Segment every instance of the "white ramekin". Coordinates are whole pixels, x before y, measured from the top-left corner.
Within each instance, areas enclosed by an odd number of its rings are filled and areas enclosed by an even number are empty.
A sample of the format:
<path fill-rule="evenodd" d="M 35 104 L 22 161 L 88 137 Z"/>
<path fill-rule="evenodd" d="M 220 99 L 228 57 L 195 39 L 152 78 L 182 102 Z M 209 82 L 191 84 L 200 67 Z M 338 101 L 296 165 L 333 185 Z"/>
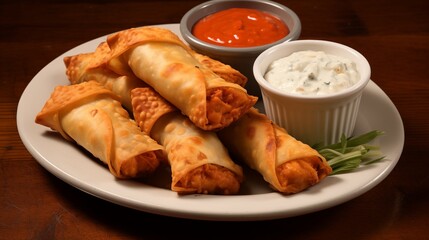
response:
<path fill-rule="evenodd" d="M 320 40 L 297 40 L 279 44 L 268 49 L 261 53 L 256 59 L 254 63 L 253 70 L 254 76 L 261 89 L 265 111 L 267 115 L 271 120 L 287 130 L 289 134 L 302 141 L 310 145 L 319 144 L 330 144 L 338 141 L 343 134 L 347 137 L 351 136 L 354 130 L 359 109 L 360 102 L 363 91 L 370 79 L 371 70 L 368 62 L 364 56 L 357 51 L 345 45 L 333 42 Z M 276 60 L 287 56 L 295 52 L 305 50 L 324 51 L 325 53 L 347 58 L 355 62 L 357 69 L 360 74 L 360 79 L 355 85 L 334 94 L 322 95 L 303 95 L 284 92 L 276 88 L 264 79 L 264 75 L 271 63 Z"/>

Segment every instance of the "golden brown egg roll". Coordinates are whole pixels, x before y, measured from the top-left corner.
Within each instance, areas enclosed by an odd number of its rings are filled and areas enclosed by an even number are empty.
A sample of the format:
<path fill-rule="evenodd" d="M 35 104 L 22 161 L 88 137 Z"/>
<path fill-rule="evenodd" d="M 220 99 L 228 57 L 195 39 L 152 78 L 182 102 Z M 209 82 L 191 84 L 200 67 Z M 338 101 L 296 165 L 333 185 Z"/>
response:
<path fill-rule="evenodd" d="M 108 64 L 109 68 L 119 74 L 129 75 L 131 72 L 148 84 L 164 98 L 176 107 L 184 114 L 197 126 L 205 130 L 218 130 L 227 126 L 238 119 L 256 103 L 257 97 L 248 95 L 246 90 L 238 84 L 228 82 L 200 63 L 193 55 L 188 47 L 172 32 L 166 29 L 155 27 L 143 27 L 125 30 L 108 36 L 107 41 L 112 52 L 111 59 Z"/>
<path fill-rule="evenodd" d="M 274 190 L 287 194 L 293 194 L 304 190 L 318 183 L 331 173 L 332 169 L 324 158 L 317 151 L 306 144 L 297 140 L 287 133 L 285 129 L 280 127 L 268 119 L 266 115 L 260 113 L 253 107 L 248 113 L 228 127 L 218 132 L 218 136 L 231 153 L 247 164 L 251 168 L 259 172 Z"/>
<path fill-rule="evenodd" d="M 129 118 L 129 114 L 121 105 L 117 96 L 97 82 L 92 81 L 72 85 L 56 87 L 42 109 L 36 117 L 35 122 L 48 127 L 58 132 L 66 139 L 77 143 L 108 166 L 111 173 L 118 178 L 130 178 L 145 177 L 150 175 L 156 170 L 160 163 L 159 158 L 162 154 L 163 147 L 140 130 L 135 121 Z"/>
<path fill-rule="evenodd" d="M 77 54 L 72 56 L 67 56 L 63 59 L 66 67 L 66 74 L 71 84 L 77 84 L 86 81 L 95 80 L 120 97 L 120 101 L 125 108 L 130 111 L 132 110 L 130 93 L 132 89 L 139 87 L 144 87 L 148 85 L 132 74 L 128 76 L 120 75 L 112 71 L 106 67 L 107 61 L 110 55 L 110 49 L 106 42 L 102 42 L 96 49 L 94 52 Z"/>
<path fill-rule="evenodd" d="M 151 88 L 137 88 L 131 91 L 133 110 L 134 117 L 143 131 L 150 133 L 150 136 L 164 146 L 171 172 L 172 180 L 171 189 L 181 194 L 201 193 L 202 194 L 223 194 L 225 195 L 238 193 L 243 177 L 242 168 L 233 162 L 226 149 L 222 144 L 215 133 L 210 131 L 205 131 L 197 127 L 185 116 L 170 104 Z"/>

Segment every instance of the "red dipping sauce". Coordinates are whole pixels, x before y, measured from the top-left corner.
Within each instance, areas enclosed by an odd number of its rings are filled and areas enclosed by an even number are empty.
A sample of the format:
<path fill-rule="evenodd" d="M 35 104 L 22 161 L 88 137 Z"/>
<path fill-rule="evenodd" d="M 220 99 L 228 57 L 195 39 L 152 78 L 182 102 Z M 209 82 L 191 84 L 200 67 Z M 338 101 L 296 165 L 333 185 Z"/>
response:
<path fill-rule="evenodd" d="M 217 45 L 228 47 L 252 47 L 272 43 L 286 36 L 289 32 L 287 25 L 278 18 L 268 13 L 256 9 L 240 8 L 232 8 L 220 11 L 207 16 L 198 21 L 194 26 L 192 32 L 194 36 L 206 42 Z"/>

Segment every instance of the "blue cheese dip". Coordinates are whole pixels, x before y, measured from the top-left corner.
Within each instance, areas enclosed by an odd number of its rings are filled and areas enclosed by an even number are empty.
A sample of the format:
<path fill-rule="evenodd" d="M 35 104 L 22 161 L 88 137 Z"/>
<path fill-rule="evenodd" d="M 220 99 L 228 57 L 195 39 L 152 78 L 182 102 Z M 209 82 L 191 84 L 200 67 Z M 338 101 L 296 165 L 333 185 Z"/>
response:
<path fill-rule="evenodd" d="M 286 57 L 273 61 L 268 68 L 264 76 L 267 81 L 275 87 L 284 92 L 295 93 L 306 95 L 322 95 L 336 93 L 353 85 L 358 82 L 360 76 L 355 63 L 349 59 L 337 56 L 327 54 L 322 51 L 312 51 L 298 51 Z"/>

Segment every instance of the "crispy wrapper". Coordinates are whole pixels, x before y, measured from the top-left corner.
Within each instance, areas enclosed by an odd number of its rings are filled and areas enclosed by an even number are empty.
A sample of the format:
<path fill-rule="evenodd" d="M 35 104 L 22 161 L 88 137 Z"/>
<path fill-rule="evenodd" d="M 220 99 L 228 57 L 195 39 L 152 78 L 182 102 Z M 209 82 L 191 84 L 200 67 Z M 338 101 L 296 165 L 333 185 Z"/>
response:
<path fill-rule="evenodd" d="M 150 175 L 156 170 L 160 163 L 159 157 L 162 153 L 163 147 L 140 130 L 135 121 L 129 118 L 129 114 L 121 105 L 117 96 L 97 82 L 92 81 L 72 85 L 56 87 L 52 94 L 36 117 L 35 122 L 48 127 L 58 132 L 66 139 L 77 143 L 103 162 L 108 165 L 110 172 L 115 176 L 119 178 L 128 178 L 145 177 Z"/>
<path fill-rule="evenodd" d="M 144 87 L 148 85 L 139 79 L 133 74 L 127 76 L 118 74 L 107 68 L 107 64 L 110 54 L 110 49 L 106 42 L 102 42 L 96 49 L 94 52 L 88 53 L 83 53 L 71 56 L 67 56 L 63 59 L 66 67 L 66 74 L 71 84 L 76 84 L 87 81 L 93 80 L 98 82 L 121 98 L 120 101 L 125 108 L 130 111 L 132 110 L 130 93 L 132 89 L 139 87 Z"/>
<path fill-rule="evenodd" d="M 119 74 L 129 75 L 131 72 L 148 84 L 163 97 L 177 108 L 184 114 L 197 126 L 205 130 L 220 130 L 238 119 L 256 103 L 257 97 L 248 95 L 246 90 L 238 84 L 229 82 L 215 74 L 212 70 L 199 62 L 194 56 L 192 51 L 172 32 L 166 29 L 155 27 L 142 27 L 129 29 L 110 35 L 107 41 L 112 52 L 111 59 L 108 64 L 109 68 Z"/>
<path fill-rule="evenodd" d="M 150 133 L 150 136 L 164 146 L 168 161 L 171 168 L 171 174 L 172 178 L 171 189 L 181 194 L 201 193 L 204 194 L 234 194 L 238 192 L 243 178 L 243 173 L 241 167 L 233 162 L 226 149 L 222 144 L 214 132 L 204 131 L 193 124 L 187 117 L 183 115 L 151 88 L 138 88 L 131 91 L 134 118 L 143 131 Z"/>
<path fill-rule="evenodd" d="M 235 83 L 243 87 L 247 84 L 248 78 L 240 72 L 229 65 L 223 63 L 219 61 L 213 59 L 207 56 L 191 50 L 192 55 L 203 65 L 211 70 L 217 75 L 228 82 Z"/>
<path fill-rule="evenodd" d="M 266 115 L 259 113 L 254 107 L 248 112 L 242 118 L 228 127 L 218 132 L 219 137 L 232 154 L 240 159 L 253 169 L 259 172 L 272 188 L 281 193 L 290 194 L 296 193 L 304 190 L 318 183 L 331 173 L 332 169 L 324 158 L 314 149 L 308 145 L 297 140 L 286 132 L 287 131 L 270 121 Z"/>

